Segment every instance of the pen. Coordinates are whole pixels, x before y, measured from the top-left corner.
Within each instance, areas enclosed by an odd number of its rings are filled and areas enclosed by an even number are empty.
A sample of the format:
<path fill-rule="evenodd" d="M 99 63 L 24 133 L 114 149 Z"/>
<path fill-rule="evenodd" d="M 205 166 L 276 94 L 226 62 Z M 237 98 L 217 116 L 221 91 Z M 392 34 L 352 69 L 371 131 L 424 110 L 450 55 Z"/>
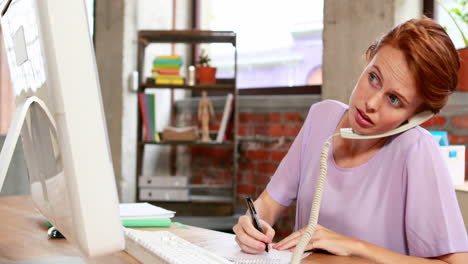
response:
<path fill-rule="evenodd" d="M 252 220 L 253 224 L 257 230 L 263 233 L 265 232 L 261 226 L 253 201 L 251 198 L 252 197 L 247 197 L 246 200 L 247 206 L 249 210 Z M 268 252 L 268 245 L 269 244 L 265 243 L 265 251 Z"/>

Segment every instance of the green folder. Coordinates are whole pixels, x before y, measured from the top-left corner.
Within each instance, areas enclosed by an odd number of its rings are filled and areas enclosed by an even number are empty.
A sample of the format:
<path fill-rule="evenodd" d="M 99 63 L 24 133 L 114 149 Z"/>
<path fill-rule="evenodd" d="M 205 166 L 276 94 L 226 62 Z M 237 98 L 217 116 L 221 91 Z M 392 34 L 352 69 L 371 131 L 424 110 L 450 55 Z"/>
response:
<path fill-rule="evenodd" d="M 125 227 L 168 227 L 172 224 L 170 218 L 147 218 L 145 219 L 128 219 L 122 220 L 122 225 Z M 52 227 L 51 223 L 47 221 L 47 225 L 48 227 Z"/>
<path fill-rule="evenodd" d="M 172 224 L 170 218 L 145 218 L 143 219 L 126 219 L 122 220 L 122 222 L 123 226 L 128 227 L 168 227 Z"/>

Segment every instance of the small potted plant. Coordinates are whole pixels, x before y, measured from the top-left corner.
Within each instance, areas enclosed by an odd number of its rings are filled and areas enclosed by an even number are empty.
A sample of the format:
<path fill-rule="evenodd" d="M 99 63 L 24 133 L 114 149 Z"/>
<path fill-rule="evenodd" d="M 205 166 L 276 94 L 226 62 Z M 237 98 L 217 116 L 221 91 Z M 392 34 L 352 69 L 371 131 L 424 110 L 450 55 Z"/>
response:
<path fill-rule="evenodd" d="M 202 49 L 202 51 L 197 61 L 196 73 L 197 79 L 197 83 L 202 84 L 212 84 L 216 83 L 216 68 L 210 66 L 210 62 L 211 60 L 209 56 Z"/>
<path fill-rule="evenodd" d="M 468 0 L 458 0 L 454 1 L 458 6 L 449 10 L 446 6 L 442 4 L 440 0 L 435 0 L 448 14 L 453 21 L 457 28 L 464 42 L 464 47 L 458 50 L 460 58 L 461 64 L 459 75 L 459 82 L 458 89 L 462 91 L 468 91 L 468 39 L 463 29 L 468 27 Z"/>

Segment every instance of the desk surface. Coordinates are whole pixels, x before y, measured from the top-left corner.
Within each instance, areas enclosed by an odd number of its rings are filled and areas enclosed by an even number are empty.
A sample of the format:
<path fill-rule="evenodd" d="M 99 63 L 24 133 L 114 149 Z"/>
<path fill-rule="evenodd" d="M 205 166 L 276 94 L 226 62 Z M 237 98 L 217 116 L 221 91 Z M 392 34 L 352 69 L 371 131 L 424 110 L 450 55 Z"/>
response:
<path fill-rule="evenodd" d="M 38 212 L 34 208 L 31 198 L 27 196 L 0 197 L 0 262 L 57 257 L 64 256 L 80 256 L 78 249 L 64 239 L 48 239 L 46 221 L 44 217 Z M 195 243 L 227 236 L 226 233 L 193 227 L 189 229 L 184 229 L 173 225 L 168 229 L 173 233 L 193 243 Z M 314 253 L 301 263 L 372 263 L 361 259 Z M 125 252 L 121 251 L 109 256 L 103 257 L 93 260 L 93 263 L 110 263 L 114 264 L 127 263 L 135 264 L 139 262 Z M 153 231 L 158 229 L 152 227 Z M 158 228 L 161 230 L 169 228 Z"/>

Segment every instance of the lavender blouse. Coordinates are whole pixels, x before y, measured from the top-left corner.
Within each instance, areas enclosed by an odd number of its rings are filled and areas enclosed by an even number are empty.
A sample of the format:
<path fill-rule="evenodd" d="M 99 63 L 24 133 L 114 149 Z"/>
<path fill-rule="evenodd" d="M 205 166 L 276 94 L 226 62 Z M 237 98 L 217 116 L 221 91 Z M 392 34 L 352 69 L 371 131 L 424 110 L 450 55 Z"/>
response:
<path fill-rule="evenodd" d="M 382 148 L 366 163 L 354 168 L 341 168 L 335 163 L 331 146 L 328 159 L 328 173 L 322 200 L 318 223 L 323 226 L 341 234 L 363 240 L 402 254 L 420 257 L 433 257 L 456 252 L 468 252 L 468 238 L 448 170 L 436 143 L 431 134 L 421 127 L 416 127 L 398 135 L 390 137 Z M 340 119 L 349 106 L 339 102 L 328 100 L 313 105 L 300 132 L 266 188 L 269 195 L 281 205 L 288 206 L 295 200 L 297 201 L 295 231 L 307 225 L 319 171 L 319 158 L 323 144 L 328 137 L 333 134 Z"/>

